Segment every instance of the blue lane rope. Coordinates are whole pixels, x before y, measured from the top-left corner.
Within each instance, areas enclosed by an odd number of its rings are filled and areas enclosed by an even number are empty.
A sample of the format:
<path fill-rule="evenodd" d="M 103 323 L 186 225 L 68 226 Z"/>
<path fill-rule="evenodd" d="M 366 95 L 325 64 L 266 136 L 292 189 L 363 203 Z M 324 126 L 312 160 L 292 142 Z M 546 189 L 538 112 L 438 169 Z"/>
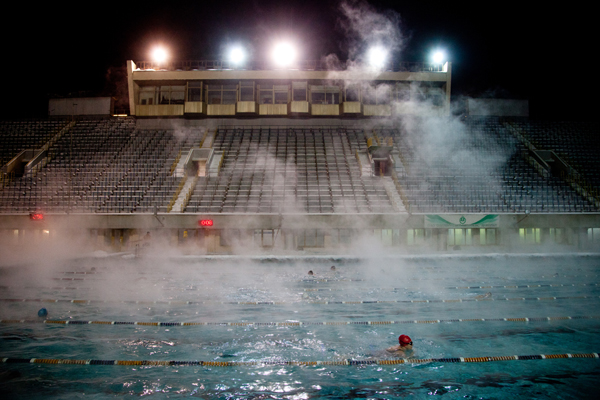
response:
<path fill-rule="evenodd" d="M 128 360 L 70 359 L 44 358 L 0 358 L 4 364 L 30 364 L 73 365 L 130 366 L 196 366 L 219 367 L 274 365 L 317 366 L 327 365 L 332 366 L 396 365 L 401 364 L 419 364 L 436 362 L 441 363 L 477 363 L 499 361 L 535 360 L 556 359 L 571 359 L 600 358 L 597 352 L 593 353 L 576 353 L 528 355 L 469 357 L 454 357 L 419 359 L 406 358 L 379 360 L 352 360 L 348 359 L 336 361 L 228 361 L 224 362 L 216 361 L 190 361 L 184 360 L 180 361 L 172 360 L 168 361 L 152 360 Z"/>

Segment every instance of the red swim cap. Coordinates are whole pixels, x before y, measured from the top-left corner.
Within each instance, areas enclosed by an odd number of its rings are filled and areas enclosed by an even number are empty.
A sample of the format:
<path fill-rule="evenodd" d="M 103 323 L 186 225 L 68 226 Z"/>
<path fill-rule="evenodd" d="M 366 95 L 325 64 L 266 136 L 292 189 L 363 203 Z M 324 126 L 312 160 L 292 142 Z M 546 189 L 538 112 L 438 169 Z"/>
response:
<path fill-rule="evenodd" d="M 398 339 L 399 340 L 399 344 L 404 346 L 412 343 L 412 341 L 410 337 L 406 335 L 400 335 Z"/>

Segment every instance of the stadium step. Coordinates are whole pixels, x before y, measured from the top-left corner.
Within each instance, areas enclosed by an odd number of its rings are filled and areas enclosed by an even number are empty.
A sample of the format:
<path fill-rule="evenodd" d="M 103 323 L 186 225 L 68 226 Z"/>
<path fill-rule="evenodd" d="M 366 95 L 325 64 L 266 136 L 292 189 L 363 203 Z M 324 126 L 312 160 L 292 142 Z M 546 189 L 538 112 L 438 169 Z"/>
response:
<path fill-rule="evenodd" d="M 381 177 L 380 179 L 391 202 L 393 207 L 396 212 L 405 213 L 407 212 L 406 208 L 405 208 L 400 196 L 393 181 L 391 177 Z"/>
<path fill-rule="evenodd" d="M 183 212 L 198 179 L 197 177 L 192 176 L 186 178 L 186 181 L 171 211 L 176 213 Z"/>

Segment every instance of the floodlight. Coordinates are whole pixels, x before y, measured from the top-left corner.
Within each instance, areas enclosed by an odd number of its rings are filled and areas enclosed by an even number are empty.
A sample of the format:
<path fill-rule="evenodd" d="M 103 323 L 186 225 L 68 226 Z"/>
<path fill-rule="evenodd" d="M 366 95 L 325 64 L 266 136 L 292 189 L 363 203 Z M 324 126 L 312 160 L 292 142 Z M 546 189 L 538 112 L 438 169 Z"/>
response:
<path fill-rule="evenodd" d="M 292 65 L 295 60 L 296 56 L 296 50 L 290 43 L 284 42 L 276 45 L 273 50 L 273 59 L 277 66 L 283 67 Z"/>
<path fill-rule="evenodd" d="M 160 47 L 155 47 L 152 53 L 152 58 L 154 62 L 158 63 L 162 63 L 166 61 L 168 57 L 167 51 L 164 48 Z"/>
<path fill-rule="evenodd" d="M 433 63 L 437 64 L 441 64 L 444 63 L 445 59 L 445 55 L 443 51 L 439 50 L 438 50 L 434 52 L 432 56 Z"/>
<path fill-rule="evenodd" d="M 376 46 L 369 49 L 368 54 L 368 61 L 370 66 L 376 68 L 380 68 L 384 66 L 386 62 L 388 54 L 387 50 L 380 46 Z"/>
<path fill-rule="evenodd" d="M 246 57 L 246 55 L 244 51 L 241 47 L 235 47 L 230 50 L 229 55 L 229 60 L 234 64 L 238 65 L 243 63 Z"/>

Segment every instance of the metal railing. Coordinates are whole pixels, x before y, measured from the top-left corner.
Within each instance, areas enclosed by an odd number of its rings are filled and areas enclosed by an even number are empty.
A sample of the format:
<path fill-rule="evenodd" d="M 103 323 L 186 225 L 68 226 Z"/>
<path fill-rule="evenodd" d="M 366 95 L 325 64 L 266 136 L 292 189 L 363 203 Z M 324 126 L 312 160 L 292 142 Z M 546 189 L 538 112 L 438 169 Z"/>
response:
<path fill-rule="evenodd" d="M 351 62 L 340 62 L 333 64 L 329 62 L 316 60 L 300 61 L 290 66 L 283 68 L 278 68 L 270 62 L 261 62 L 255 61 L 246 63 L 241 65 L 225 60 L 191 60 L 187 61 L 158 62 L 148 61 L 135 61 L 137 70 L 148 71 L 182 71 L 205 70 L 269 70 L 284 69 L 308 71 L 340 71 L 349 70 L 360 67 L 360 64 Z M 446 64 L 421 63 L 417 62 L 396 62 L 394 63 L 389 63 L 381 68 L 382 71 L 403 72 L 431 72 L 442 73 L 447 72 Z"/>

